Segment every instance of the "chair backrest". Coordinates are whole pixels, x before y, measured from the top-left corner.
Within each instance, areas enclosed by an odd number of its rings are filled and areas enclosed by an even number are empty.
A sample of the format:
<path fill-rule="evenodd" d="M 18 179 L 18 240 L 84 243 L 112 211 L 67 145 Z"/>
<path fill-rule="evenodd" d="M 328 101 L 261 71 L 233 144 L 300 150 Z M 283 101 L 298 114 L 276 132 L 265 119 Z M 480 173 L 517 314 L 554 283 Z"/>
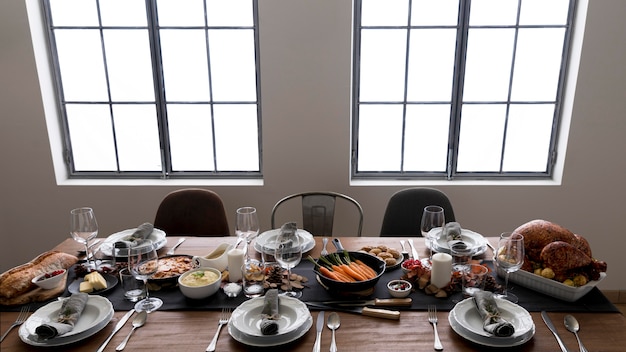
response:
<path fill-rule="evenodd" d="M 432 188 L 411 188 L 401 190 L 393 194 L 389 200 L 387 206 L 383 219 L 380 235 L 382 237 L 421 237 L 420 224 L 424 208 L 429 205 L 437 205 L 443 208 L 446 223 L 455 221 L 455 215 L 451 203 L 446 194 L 439 190 Z"/>
<path fill-rule="evenodd" d="M 302 201 L 302 228 L 314 235 L 321 236 L 332 236 L 335 211 L 336 199 L 343 199 L 356 208 L 359 222 L 358 225 L 357 236 L 361 236 L 363 221 L 363 211 L 361 205 L 354 199 L 344 194 L 333 192 L 304 192 L 287 196 L 278 201 L 273 207 L 271 215 L 271 226 L 274 230 L 282 224 L 275 224 L 275 215 L 280 205 L 291 199 L 300 197 Z"/>
<path fill-rule="evenodd" d="M 154 222 L 154 227 L 164 231 L 169 235 L 212 236 L 228 236 L 230 233 L 226 214 L 221 197 L 216 193 L 210 190 L 194 188 L 175 190 L 166 195 L 159 205 Z"/>

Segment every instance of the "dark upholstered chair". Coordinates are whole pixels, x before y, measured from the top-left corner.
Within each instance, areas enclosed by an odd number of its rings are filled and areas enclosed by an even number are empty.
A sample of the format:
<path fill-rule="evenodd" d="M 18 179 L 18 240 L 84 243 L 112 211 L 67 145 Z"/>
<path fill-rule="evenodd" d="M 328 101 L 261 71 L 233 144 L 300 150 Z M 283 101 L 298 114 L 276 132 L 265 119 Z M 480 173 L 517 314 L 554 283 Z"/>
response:
<path fill-rule="evenodd" d="M 437 205 L 443 208 L 446 223 L 455 221 L 455 217 L 452 205 L 446 194 L 439 190 L 431 188 L 409 188 L 394 193 L 389 200 L 387 206 L 383 219 L 380 235 L 382 237 L 422 237 L 420 229 L 421 218 L 425 207 L 429 205 Z"/>
<path fill-rule="evenodd" d="M 271 227 L 274 229 L 283 225 L 275 223 L 275 216 L 279 206 L 289 200 L 296 198 L 302 198 L 302 219 L 303 221 L 302 228 L 314 235 L 319 236 L 332 236 L 336 199 L 344 200 L 348 203 L 354 206 L 358 214 L 359 223 L 358 224 L 357 236 L 361 236 L 363 221 L 363 211 L 361 205 L 354 199 L 346 195 L 334 192 L 305 192 L 290 195 L 281 199 L 274 205 L 271 215 Z"/>
<path fill-rule="evenodd" d="M 210 236 L 226 236 L 230 235 L 228 223 L 225 211 L 221 197 L 217 193 L 206 189 L 191 188 L 173 191 L 167 194 L 160 204 L 155 217 L 154 224 L 155 228 L 165 231 L 167 235 Z"/>

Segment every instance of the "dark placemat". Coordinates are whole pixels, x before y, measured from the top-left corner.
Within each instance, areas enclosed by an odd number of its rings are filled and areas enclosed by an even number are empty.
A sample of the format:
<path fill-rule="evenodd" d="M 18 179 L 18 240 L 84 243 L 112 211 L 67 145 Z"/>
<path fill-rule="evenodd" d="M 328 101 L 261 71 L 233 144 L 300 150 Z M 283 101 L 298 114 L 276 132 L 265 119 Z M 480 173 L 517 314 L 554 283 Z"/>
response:
<path fill-rule="evenodd" d="M 568 302 L 548 296 L 515 284 L 509 284 L 513 291 L 519 298 L 518 304 L 529 311 L 536 311 L 599 312 L 620 312 L 595 286 L 587 295 L 574 302 Z M 242 293 L 237 298 L 230 298 L 225 295 L 222 290 L 207 299 L 199 300 L 193 300 L 185 298 L 176 286 L 149 292 L 152 296 L 161 298 L 164 302 L 160 310 L 218 310 L 222 308 L 235 308 L 247 299 Z M 307 277 L 308 281 L 302 295 L 301 300 L 306 301 L 321 301 L 342 299 L 347 297 L 333 295 L 322 287 L 316 280 L 313 270 L 313 264 L 304 259 L 292 272 Z M 412 307 L 402 307 L 403 310 L 427 310 L 428 304 L 436 304 L 439 310 L 448 311 L 454 307 L 455 303 L 452 298 L 437 298 L 431 295 L 426 295 L 422 290 L 417 290 L 409 295 L 413 300 Z M 401 277 L 403 271 L 399 268 L 384 273 L 378 282 L 373 293 L 365 298 L 391 298 L 386 288 L 387 281 Z M 123 297 L 123 291 L 119 283 L 117 286 L 102 295 L 108 298 L 112 303 L 115 310 L 130 310 L 134 305 Z M 68 270 L 68 286 L 77 278 L 73 270 Z M 20 306 L 11 307 L 5 306 L 0 306 L 0 311 L 19 311 Z M 49 302 L 31 304 L 31 311 L 35 310 Z M 492 272 L 499 284 L 504 284 L 502 279 Z M 71 294 L 66 290 L 63 296 L 68 296 Z"/>

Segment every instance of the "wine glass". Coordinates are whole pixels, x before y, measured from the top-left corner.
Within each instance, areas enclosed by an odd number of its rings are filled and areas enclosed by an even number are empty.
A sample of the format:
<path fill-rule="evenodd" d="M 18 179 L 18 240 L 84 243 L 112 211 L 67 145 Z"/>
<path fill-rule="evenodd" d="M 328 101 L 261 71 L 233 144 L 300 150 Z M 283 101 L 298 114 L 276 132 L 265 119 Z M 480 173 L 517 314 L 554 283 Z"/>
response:
<path fill-rule="evenodd" d="M 524 238 L 522 234 L 506 232 L 500 235 L 495 261 L 497 265 L 505 271 L 505 285 L 503 293 L 497 296 L 515 303 L 518 303 L 518 297 L 515 295 L 508 292 L 508 282 L 510 273 L 518 270 L 523 265 L 525 253 L 524 248 Z"/>
<path fill-rule="evenodd" d="M 93 209 L 88 207 L 82 207 L 80 208 L 72 209 L 70 213 L 70 233 L 72 238 L 76 241 L 85 245 L 87 262 L 86 265 L 93 270 L 97 269 L 95 262 L 90 263 L 88 258 L 92 257 L 89 252 L 89 241 L 95 238 L 98 233 L 98 226 Z"/>
<path fill-rule="evenodd" d="M 131 272 L 136 278 L 143 281 L 144 285 L 144 290 L 146 294 L 146 298 L 136 303 L 135 308 L 136 312 L 146 311 L 149 313 L 161 307 L 163 303 L 161 299 L 149 296 L 149 291 L 147 287 L 147 281 L 153 274 L 157 272 L 158 266 L 158 255 L 152 241 L 148 240 L 136 246 L 129 248 L 128 264 Z"/>
<path fill-rule="evenodd" d="M 251 259 L 250 258 L 249 249 L 251 241 L 258 235 L 260 229 L 259 222 L 257 214 L 257 210 L 253 207 L 242 207 L 237 209 L 236 214 L 236 234 L 240 240 L 246 240 L 245 258 L 245 262 L 249 263 Z"/>
<path fill-rule="evenodd" d="M 439 227 L 443 229 L 445 223 L 444 210 L 442 207 L 434 205 L 429 205 L 424 208 L 420 227 L 422 236 L 427 238 L 429 243 L 430 253 L 430 258 L 432 261 L 433 248 L 437 239 L 441 232 L 431 231 L 434 228 Z"/>
<path fill-rule="evenodd" d="M 288 273 L 288 289 L 283 294 L 290 297 L 299 298 L 303 294 L 299 291 L 293 291 L 291 283 L 291 269 L 300 263 L 302 256 L 302 249 L 299 237 L 296 231 L 285 231 L 276 236 L 275 243 L 275 259 L 281 266 L 283 268 L 287 269 Z"/>

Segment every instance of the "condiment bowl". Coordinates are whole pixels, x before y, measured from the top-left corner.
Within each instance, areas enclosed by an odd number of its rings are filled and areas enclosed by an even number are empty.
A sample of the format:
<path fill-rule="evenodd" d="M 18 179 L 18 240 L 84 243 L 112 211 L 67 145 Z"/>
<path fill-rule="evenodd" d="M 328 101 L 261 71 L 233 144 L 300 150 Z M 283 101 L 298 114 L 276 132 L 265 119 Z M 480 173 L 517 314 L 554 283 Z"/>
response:
<path fill-rule="evenodd" d="M 180 290 L 185 297 L 192 299 L 203 299 L 211 296 L 219 290 L 222 277 L 221 272 L 215 268 L 205 267 L 193 269 L 185 273 L 178 278 L 178 283 Z"/>
<path fill-rule="evenodd" d="M 407 297 L 411 292 L 412 288 L 412 284 L 408 281 L 404 280 L 391 280 L 387 285 L 388 291 L 392 297 L 401 298 Z"/>
<path fill-rule="evenodd" d="M 44 289 L 51 289 L 56 288 L 67 275 L 67 269 L 55 269 L 39 275 L 32 279 L 31 282 Z"/>

